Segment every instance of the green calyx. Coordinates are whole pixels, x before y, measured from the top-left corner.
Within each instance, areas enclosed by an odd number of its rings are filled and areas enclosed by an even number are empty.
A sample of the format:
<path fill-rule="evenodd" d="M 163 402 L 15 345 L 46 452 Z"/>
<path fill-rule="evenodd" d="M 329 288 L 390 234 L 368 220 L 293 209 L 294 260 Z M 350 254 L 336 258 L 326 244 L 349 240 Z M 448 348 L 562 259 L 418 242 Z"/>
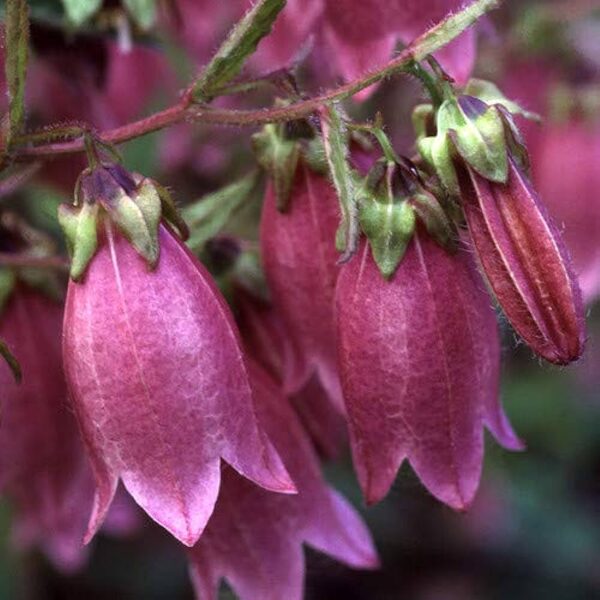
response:
<path fill-rule="evenodd" d="M 405 252 L 414 232 L 416 221 L 415 212 L 408 202 L 404 200 L 394 200 L 390 203 L 384 199 L 371 198 L 361 203 L 359 215 L 361 228 L 369 240 L 373 257 L 383 277 L 390 278 L 395 272 Z"/>
<path fill-rule="evenodd" d="M 383 277 L 387 279 L 393 276 L 404 255 L 419 221 L 424 226 L 430 236 L 440 245 L 449 250 L 454 250 L 456 241 L 456 232 L 454 224 L 435 195 L 440 191 L 431 190 L 423 180 L 423 176 L 409 160 L 401 157 L 396 163 L 383 158 L 376 162 L 361 184 L 359 192 L 362 199 L 360 203 L 359 214 L 360 225 L 369 242 L 373 257 Z"/>
<path fill-rule="evenodd" d="M 73 280 L 78 281 L 82 278 L 97 249 L 97 229 L 98 205 L 85 204 L 79 207 L 62 204 L 58 210 L 58 220 L 63 230 L 71 259 L 70 276 Z"/>
<path fill-rule="evenodd" d="M 162 218 L 170 220 L 178 229 L 182 237 L 186 237 L 187 229 L 177 213 L 175 206 L 166 189 L 151 180 L 138 175 L 131 175 L 116 163 L 87 169 L 81 175 L 77 185 L 75 203 L 71 205 L 60 205 L 59 210 L 59 222 L 64 231 L 71 260 L 70 277 L 79 282 L 83 277 L 98 248 L 98 226 L 105 219 L 109 219 L 151 268 L 155 267 L 159 258 L 158 228 Z"/>
<path fill-rule="evenodd" d="M 508 176 L 508 155 L 512 156 L 526 168 L 528 164 L 528 158 L 524 143 L 512 115 L 519 115 L 535 120 L 537 116 L 524 110 L 517 104 L 505 98 L 494 84 L 473 78 L 460 95 L 448 94 L 436 112 L 431 104 L 418 106 L 413 113 L 413 123 L 417 137 L 417 146 L 420 154 L 435 172 L 448 194 L 455 197 L 460 194 L 456 168 L 457 162 L 462 162 L 488 180 L 499 183 L 505 183 Z"/>
<path fill-rule="evenodd" d="M 368 239 L 373 257 L 383 277 L 388 279 L 393 276 L 405 253 L 414 232 L 416 224 L 415 212 L 409 202 L 409 184 L 406 171 L 402 164 L 382 158 L 375 163 L 361 184 L 358 191 L 362 199 L 359 203 L 359 223 L 362 231 Z"/>
<path fill-rule="evenodd" d="M 270 176 L 275 194 L 277 208 L 282 212 L 286 212 L 300 155 L 300 146 L 297 138 L 286 136 L 285 124 L 268 124 L 259 132 L 252 136 L 253 149 L 259 164 Z"/>

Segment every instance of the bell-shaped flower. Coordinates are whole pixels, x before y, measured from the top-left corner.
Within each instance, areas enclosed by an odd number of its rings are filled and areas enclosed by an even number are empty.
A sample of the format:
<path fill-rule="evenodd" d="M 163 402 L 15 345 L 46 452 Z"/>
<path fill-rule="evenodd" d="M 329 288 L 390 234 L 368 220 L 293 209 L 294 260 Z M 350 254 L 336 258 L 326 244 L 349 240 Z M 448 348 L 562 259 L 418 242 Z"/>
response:
<path fill-rule="evenodd" d="M 290 337 L 280 316 L 269 302 L 257 297 L 240 287 L 236 291 L 236 315 L 246 353 L 259 363 L 282 388 L 282 392 L 289 394 L 289 399 L 305 429 L 309 434 L 319 454 L 329 459 L 339 455 L 347 440 L 347 428 L 344 414 L 331 400 L 321 384 L 317 375 L 313 374 L 307 377 L 304 362 L 300 360 L 299 353 Z M 287 383 L 288 389 L 283 387 L 283 382 Z"/>
<path fill-rule="evenodd" d="M 260 415 L 270 436 L 298 487 L 298 495 L 290 496 L 270 493 L 245 480 L 228 467 L 223 468 L 223 483 L 215 511 L 202 537 L 190 552 L 191 571 L 198 597 L 205 599 L 215 598 L 220 579 L 225 578 L 242 600 L 300 600 L 303 596 L 304 562 L 302 544 L 306 544 L 352 567 L 369 569 L 377 566 L 378 560 L 370 535 L 360 517 L 343 497 L 327 485 L 321 474 L 318 459 L 305 432 L 287 401 L 280 395 L 274 381 L 259 367 L 251 365 L 253 387 Z"/>
<path fill-rule="evenodd" d="M 161 207 L 154 184 L 147 179 L 135 184 L 125 171 L 111 167 L 99 167 L 84 175 L 81 184 L 82 206 L 63 211 L 63 220 L 77 268 L 77 279 L 69 282 L 65 314 L 63 351 L 66 375 L 73 406 L 95 471 L 97 493 L 86 539 L 90 539 L 102 522 L 111 503 L 119 480 L 143 510 L 189 547 L 196 542 L 213 510 L 219 489 L 221 457 L 242 475 L 269 489 L 290 494 L 295 489 L 279 457 L 259 425 L 238 333 L 229 310 L 209 274 L 167 226 L 159 223 Z M 97 212 L 81 217 L 86 208 Z"/>
<path fill-rule="evenodd" d="M 388 281 L 382 277 L 366 243 L 340 273 L 336 293 L 336 306 L 340 370 L 349 423 L 354 464 L 362 490 L 368 503 L 378 502 L 386 495 L 403 460 L 407 459 L 429 491 L 437 498 L 456 509 L 464 509 L 471 503 L 479 482 L 483 457 L 483 427 L 487 427 L 503 446 L 512 449 L 521 449 L 521 443 L 513 432 L 499 403 L 498 397 L 500 350 L 495 314 L 468 252 L 449 253 L 418 228 L 394 275 Z"/>
<path fill-rule="evenodd" d="M 0 490 L 14 508 L 14 539 L 21 548 L 39 547 L 60 570 L 71 571 L 80 566 L 87 556 L 82 541 L 94 491 L 93 477 L 77 429 L 77 424 L 68 406 L 67 393 L 62 367 L 61 349 L 62 305 L 17 282 L 0 315 L 0 338 L 6 342 L 20 363 L 23 375 L 21 384 L 16 383 L 6 364 L 0 364 L 1 405 L 0 440 Z"/>
<path fill-rule="evenodd" d="M 283 213 L 278 210 L 273 185 L 268 187 L 264 203 L 260 231 L 262 259 L 267 280 L 275 308 L 281 316 L 287 330 L 294 339 L 308 366 L 308 372 L 317 372 L 321 382 L 332 398 L 341 405 L 341 396 L 337 372 L 334 318 L 334 293 L 338 271 L 335 237 L 339 222 L 339 205 L 335 190 L 326 177 L 313 171 L 301 160 L 296 171 L 287 208 Z"/>
<path fill-rule="evenodd" d="M 323 33 L 328 47 L 331 60 L 336 64 L 341 75 L 347 80 L 351 80 L 386 62 L 391 56 L 398 41 L 407 44 L 424 32 L 433 24 L 465 4 L 459 0 L 369 0 L 365 1 L 347 0 L 325 0 L 325 5 Z M 440 62 L 449 73 L 460 84 L 464 84 L 470 75 L 475 59 L 475 35 L 472 30 L 468 30 L 436 54 Z"/>

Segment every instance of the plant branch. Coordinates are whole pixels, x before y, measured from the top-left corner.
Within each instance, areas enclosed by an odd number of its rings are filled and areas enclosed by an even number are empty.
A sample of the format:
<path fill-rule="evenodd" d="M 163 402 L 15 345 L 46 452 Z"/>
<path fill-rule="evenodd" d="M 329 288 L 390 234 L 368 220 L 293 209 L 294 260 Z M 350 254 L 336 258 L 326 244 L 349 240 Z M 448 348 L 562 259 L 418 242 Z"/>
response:
<path fill-rule="evenodd" d="M 501 0 L 477 0 L 464 9 L 446 18 L 414 41 L 397 56 L 384 65 L 350 82 L 346 83 L 315 97 L 294 102 L 285 106 L 244 110 L 221 109 L 194 103 L 190 93 L 185 94 L 177 104 L 143 119 L 98 134 L 97 138 L 106 144 L 120 144 L 184 121 L 210 124 L 244 126 L 257 126 L 269 123 L 295 120 L 309 116 L 322 106 L 349 98 L 369 86 L 406 70 L 415 61 L 419 61 L 447 44 L 489 11 L 499 6 Z M 81 138 L 70 141 L 32 146 L 22 148 L 15 153 L 15 159 L 22 160 L 84 151 L 84 142 Z"/>

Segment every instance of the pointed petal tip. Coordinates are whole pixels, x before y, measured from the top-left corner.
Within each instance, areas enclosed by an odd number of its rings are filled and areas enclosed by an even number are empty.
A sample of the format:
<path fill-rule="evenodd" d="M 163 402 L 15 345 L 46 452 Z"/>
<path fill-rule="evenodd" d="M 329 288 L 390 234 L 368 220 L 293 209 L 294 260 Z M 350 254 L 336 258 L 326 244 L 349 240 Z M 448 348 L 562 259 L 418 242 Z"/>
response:
<path fill-rule="evenodd" d="M 473 503 L 475 497 L 475 493 L 471 493 L 469 497 L 465 497 L 457 491 L 456 493 L 451 496 L 443 498 L 435 496 L 449 507 L 455 511 L 459 513 L 466 513 L 471 507 Z"/>
<path fill-rule="evenodd" d="M 380 482 L 375 482 L 370 478 L 366 483 L 360 482 L 360 485 L 362 490 L 365 503 L 368 508 L 382 501 L 387 495 L 391 486 L 391 481 L 389 485 L 381 485 Z"/>
<path fill-rule="evenodd" d="M 422 482 L 433 497 L 443 503 L 456 512 L 463 513 L 467 512 L 470 508 L 475 498 L 479 485 L 479 476 L 474 484 L 473 481 L 456 481 L 449 485 L 437 486 L 433 486 L 427 483 L 420 477 Z"/>
<path fill-rule="evenodd" d="M 83 544 L 88 545 L 102 526 L 112 503 L 117 488 L 118 478 L 111 474 L 104 474 L 100 477 L 97 473 L 97 488 L 94 497 L 92 509 L 89 520 L 87 529 L 83 539 Z M 107 475 L 106 479 L 102 478 Z"/>

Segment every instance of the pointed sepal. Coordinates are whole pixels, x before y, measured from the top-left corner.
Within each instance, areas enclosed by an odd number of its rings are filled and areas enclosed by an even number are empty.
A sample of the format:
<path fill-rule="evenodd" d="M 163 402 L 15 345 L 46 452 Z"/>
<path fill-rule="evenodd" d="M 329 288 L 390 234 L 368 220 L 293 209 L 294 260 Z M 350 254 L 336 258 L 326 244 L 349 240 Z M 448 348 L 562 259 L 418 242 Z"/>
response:
<path fill-rule="evenodd" d="M 80 206 L 60 205 L 58 209 L 58 220 L 63 230 L 71 260 L 70 277 L 75 281 L 79 281 L 83 276 L 91 260 L 96 252 L 98 243 L 97 236 L 98 205 L 85 203 Z"/>
<path fill-rule="evenodd" d="M 267 124 L 262 131 L 252 137 L 253 148 L 259 163 L 268 173 L 273 183 L 277 207 L 280 212 L 286 212 L 300 155 L 300 148 L 297 139 L 288 139 L 285 134 L 285 128 L 280 124 Z"/>
<path fill-rule="evenodd" d="M 159 256 L 158 233 L 158 227 L 161 217 L 161 201 L 156 189 L 150 180 L 144 179 L 132 195 L 128 195 L 124 192 L 116 196 L 113 201 L 104 205 L 110 217 L 134 248 L 146 261 L 151 268 L 155 267 Z"/>
<path fill-rule="evenodd" d="M 383 201 L 373 198 L 363 202 L 360 208 L 360 223 L 363 231 L 369 240 L 374 259 L 382 275 L 387 279 L 393 275 L 406 250 L 414 231 L 416 220 L 414 210 L 410 204 L 404 200 L 396 201 Z"/>

